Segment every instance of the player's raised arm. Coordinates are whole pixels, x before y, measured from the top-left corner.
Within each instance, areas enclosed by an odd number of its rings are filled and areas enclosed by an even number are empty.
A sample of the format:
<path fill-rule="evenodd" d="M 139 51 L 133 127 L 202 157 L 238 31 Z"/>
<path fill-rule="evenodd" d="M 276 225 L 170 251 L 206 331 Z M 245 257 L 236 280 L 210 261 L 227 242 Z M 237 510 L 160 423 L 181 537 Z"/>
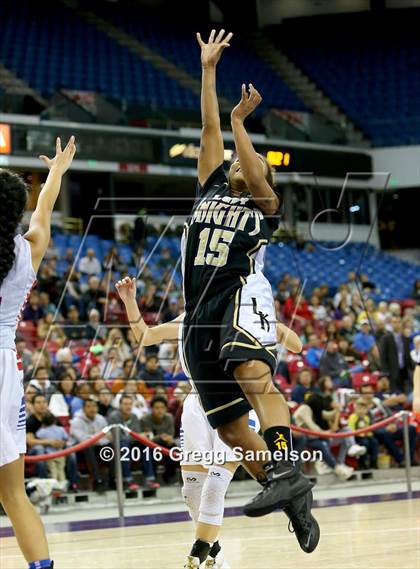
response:
<path fill-rule="evenodd" d="M 136 299 L 136 278 L 125 277 L 124 279 L 118 281 L 115 285 L 121 299 L 125 306 L 130 326 L 134 334 L 137 341 L 144 346 L 156 345 L 166 341 L 177 341 L 179 326 L 185 316 L 182 314 L 172 321 L 153 327 L 149 327 L 144 321 L 140 312 Z"/>
<path fill-rule="evenodd" d="M 225 30 L 221 29 L 217 36 L 215 30 L 212 30 L 207 43 L 202 40 L 201 35 L 197 32 L 197 40 L 201 48 L 202 79 L 201 100 L 202 128 L 200 150 L 198 162 L 198 179 L 201 186 L 203 186 L 210 175 L 219 165 L 223 164 L 224 158 L 224 151 L 223 140 L 220 125 L 219 108 L 216 90 L 216 66 L 224 49 L 230 45 L 229 42 L 233 34 L 229 33 L 225 37 Z"/>
<path fill-rule="evenodd" d="M 252 194 L 255 201 L 263 212 L 268 215 L 273 214 L 278 210 L 279 204 L 279 199 L 266 179 L 266 174 L 264 170 L 267 166 L 255 151 L 249 136 L 244 126 L 244 121 L 246 117 L 252 113 L 262 100 L 261 96 L 251 83 L 249 86 L 249 96 L 243 83 L 241 100 L 232 111 L 231 116 L 231 125 L 242 174 L 248 190 Z"/>
<path fill-rule="evenodd" d="M 60 137 L 56 141 L 56 154 L 54 158 L 50 159 L 44 155 L 39 158 L 44 161 L 50 170 L 46 181 L 39 195 L 36 208 L 31 217 L 29 228 L 24 237 L 29 241 L 31 249 L 32 261 L 33 267 L 36 273 L 49 244 L 51 229 L 51 217 L 54 206 L 60 191 L 62 177 L 70 166 L 76 151 L 75 141 L 75 137 L 71 136 L 64 150 L 62 151 Z"/>

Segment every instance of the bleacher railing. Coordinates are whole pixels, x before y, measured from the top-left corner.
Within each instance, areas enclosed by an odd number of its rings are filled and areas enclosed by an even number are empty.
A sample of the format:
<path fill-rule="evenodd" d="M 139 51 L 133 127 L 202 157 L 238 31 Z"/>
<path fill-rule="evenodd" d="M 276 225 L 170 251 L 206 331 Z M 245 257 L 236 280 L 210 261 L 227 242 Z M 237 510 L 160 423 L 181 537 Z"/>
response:
<path fill-rule="evenodd" d="M 119 519 L 124 521 L 124 510 L 125 494 L 123 486 L 123 481 L 121 461 L 117 457 L 121 458 L 121 432 L 126 433 L 145 446 L 154 449 L 159 449 L 162 455 L 171 456 L 170 450 L 133 431 L 124 425 L 120 424 L 113 424 L 106 427 L 91 437 L 80 443 L 53 453 L 33 456 L 25 455 L 25 463 L 35 463 L 65 456 L 84 449 L 95 444 L 101 439 L 112 434 L 114 449 L 114 458 L 116 487 Z M 410 411 L 400 411 L 383 420 L 361 429 L 335 433 L 317 432 L 291 424 L 292 431 L 319 438 L 336 439 L 362 435 L 377 430 L 397 421 L 403 420 L 403 440 L 406 480 L 407 496 L 410 500 L 413 496 L 412 489 L 411 464 L 409 436 L 409 425 Z"/>

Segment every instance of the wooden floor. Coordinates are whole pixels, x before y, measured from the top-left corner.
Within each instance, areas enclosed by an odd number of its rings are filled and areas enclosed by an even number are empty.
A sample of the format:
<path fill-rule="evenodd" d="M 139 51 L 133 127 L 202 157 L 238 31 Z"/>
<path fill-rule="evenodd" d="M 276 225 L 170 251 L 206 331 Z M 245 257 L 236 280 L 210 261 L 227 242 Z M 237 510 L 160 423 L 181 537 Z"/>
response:
<path fill-rule="evenodd" d="M 288 532 L 285 514 L 278 513 L 255 520 L 243 517 L 229 518 L 225 520 L 221 541 L 232 569 L 348 569 L 420 569 L 420 500 L 407 500 L 321 508 L 314 511 L 321 527 L 321 539 L 318 549 L 311 555 L 304 554 L 299 548 L 295 537 Z M 49 535 L 50 547 L 57 569 L 151 569 L 166 568 L 181 569 L 192 540 L 192 523 L 180 522 L 122 528 L 58 533 Z M 2 538 L 0 548 L 0 569 L 24 569 L 26 565 L 18 549 L 14 538 Z"/>

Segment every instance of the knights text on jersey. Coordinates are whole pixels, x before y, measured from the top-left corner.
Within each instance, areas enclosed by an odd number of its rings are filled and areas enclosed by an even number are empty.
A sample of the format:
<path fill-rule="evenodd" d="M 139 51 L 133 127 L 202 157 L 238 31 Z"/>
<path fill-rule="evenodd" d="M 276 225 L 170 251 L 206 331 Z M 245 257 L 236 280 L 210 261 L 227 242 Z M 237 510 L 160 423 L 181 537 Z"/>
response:
<path fill-rule="evenodd" d="M 263 269 L 265 249 L 273 232 L 278 227 L 278 215 L 265 216 L 257 206 L 249 193 L 236 197 L 231 194 L 226 176 L 221 165 L 210 175 L 203 188 L 198 184 L 198 196 L 190 217 L 185 225 L 182 240 L 183 271 L 184 291 L 187 313 L 195 306 L 220 293 L 232 292 L 245 283 L 247 276 Z"/>

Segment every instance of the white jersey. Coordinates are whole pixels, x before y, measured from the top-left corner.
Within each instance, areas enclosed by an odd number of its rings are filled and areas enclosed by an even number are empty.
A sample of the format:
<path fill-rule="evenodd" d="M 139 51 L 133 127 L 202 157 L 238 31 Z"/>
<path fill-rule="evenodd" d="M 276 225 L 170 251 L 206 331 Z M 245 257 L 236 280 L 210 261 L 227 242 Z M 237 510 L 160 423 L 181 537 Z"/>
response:
<path fill-rule="evenodd" d="M 36 280 L 36 276 L 32 266 L 31 251 L 29 242 L 21 235 L 16 235 L 14 239 L 15 245 L 15 259 L 12 267 L 0 287 L 0 349 L 15 349 L 15 339 L 17 326 L 27 299 Z"/>

